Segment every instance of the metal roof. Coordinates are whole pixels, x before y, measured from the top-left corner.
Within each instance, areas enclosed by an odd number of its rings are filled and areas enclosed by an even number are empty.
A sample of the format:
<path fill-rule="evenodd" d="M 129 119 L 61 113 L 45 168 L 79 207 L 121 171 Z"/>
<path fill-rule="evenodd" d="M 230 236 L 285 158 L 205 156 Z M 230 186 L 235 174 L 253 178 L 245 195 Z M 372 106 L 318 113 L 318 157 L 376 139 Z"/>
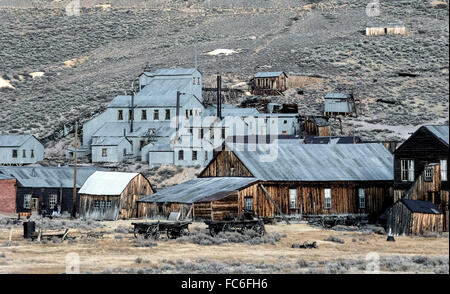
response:
<path fill-rule="evenodd" d="M 10 180 L 15 178 L 8 176 L 1 173 L 0 174 L 0 180 Z"/>
<path fill-rule="evenodd" d="M 148 76 L 163 76 L 182 75 L 191 75 L 199 71 L 195 68 L 168 68 L 164 69 L 159 69 L 153 72 L 143 72 Z"/>
<path fill-rule="evenodd" d="M 346 99 L 350 97 L 347 94 L 343 93 L 328 93 L 327 95 L 326 93 L 325 99 Z"/>
<path fill-rule="evenodd" d="M 360 142 L 362 140 L 357 136 L 326 136 L 328 137 L 322 136 L 306 136 L 305 139 L 305 144 L 352 144 Z"/>
<path fill-rule="evenodd" d="M 447 125 L 427 125 L 429 126 L 424 126 L 424 127 L 437 137 L 440 140 L 448 146 L 449 146 L 449 126 Z"/>
<path fill-rule="evenodd" d="M 277 139 L 279 144 L 302 144 L 304 140 L 294 135 L 246 135 L 244 136 L 228 136 L 225 140 L 226 143 L 249 144 L 267 144 L 273 142 Z"/>
<path fill-rule="evenodd" d="M 126 138 L 122 137 L 93 137 L 92 140 L 92 146 L 116 146 L 120 144 Z"/>
<path fill-rule="evenodd" d="M 30 134 L 6 134 L 4 135 L 0 135 L 0 147 L 18 147 L 23 145 L 26 141 L 32 137 L 34 136 Z"/>
<path fill-rule="evenodd" d="M 132 179 L 139 175 L 139 173 L 112 172 L 101 171 L 97 171 L 91 175 L 90 175 L 79 191 L 79 194 L 100 195 L 109 195 L 113 196 L 120 195 L 128 185 Z"/>
<path fill-rule="evenodd" d="M 233 151 L 236 155 L 255 177 L 260 180 L 269 181 L 393 181 L 393 155 L 381 144 L 375 143 L 373 144 L 262 144 L 257 145 L 256 151 L 241 150 Z"/>
<path fill-rule="evenodd" d="M 17 167 L 9 166 L 0 166 L 0 173 L 15 178 L 20 183 L 22 187 L 45 188 L 73 188 L 73 167 L 66 166 L 62 167 L 58 167 L 26 166 Z M 103 168 L 93 167 L 86 167 L 78 166 L 77 171 L 77 187 L 81 187 L 90 175 L 93 174 L 96 170 L 100 170 Z"/>
<path fill-rule="evenodd" d="M 230 116 L 238 116 L 242 117 L 249 116 L 256 116 L 260 114 L 258 110 L 255 108 L 247 108 L 237 107 L 233 105 L 229 104 L 222 104 L 222 108 L 221 112 L 223 117 Z M 215 104 L 208 106 L 205 111 L 205 114 L 211 116 L 216 116 L 217 114 L 217 106 L 218 105 Z"/>
<path fill-rule="evenodd" d="M 342 113 L 353 112 L 354 110 L 354 106 L 352 102 L 350 101 L 345 100 L 325 99 L 324 106 L 324 112 L 337 113 Z"/>
<path fill-rule="evenodd" d="M 256 78 L 262 78 L 277 77 L 284 73 L 283 71 L 280 71 L 276 72 L 258 72 L 253 76 Z"/>
<path fill-rule="evenodd" d="M 439 207 L 434 204 L 433 203 L 428 201 L 415 200 L 405 199 L 403 198 L 400 200 L 410 211 L 419 213 L 436 214 L 442 214 L 442 212 L 439 208 Z"/>
<path fill-rule="evenodd" d="M 99 129 L 93 134 L 93 137 L 124 137 L 124 129 L 127 137 L 140 137 L 147 136 L 149 129 L 156 129 L 156 137 L 166 137 L 171 135 L 175 133 L 176 129 L 170 126 L 170 121 L 160 121 L 136 122 L 136 120 L 133 124 L 133 131 L 134 132 L 130 133 L 130 123 L 126 122 L 114 122 L 106 123 Z"/>
<path fill-rule="evenodd" d="M 148 202 L 163 203 L 167 202 L 178 203 L 187 203 L 187 204 L 199 202 L 211 201 L 211 197 L 215 197 L 219 194 L 224 197 L 234 192 L 244 188 L 253 183 L 257 182 L 257 178 L 235 177 L 211 177 L 207 178 L 196 178 L 180 184 L 169 187 L 154 194 L 152 194 L 141 199 L 137 202 Z"/>

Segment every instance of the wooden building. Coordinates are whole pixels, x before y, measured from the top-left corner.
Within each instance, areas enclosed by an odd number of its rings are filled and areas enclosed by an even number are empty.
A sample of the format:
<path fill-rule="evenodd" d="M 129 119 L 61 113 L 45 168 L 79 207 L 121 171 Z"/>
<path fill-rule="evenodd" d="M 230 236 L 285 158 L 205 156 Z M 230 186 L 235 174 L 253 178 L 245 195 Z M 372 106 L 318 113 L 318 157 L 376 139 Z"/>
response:
<path fill-rule="evenodd" d="M 208 178 L 196 178 L 180 184 L 175 185 L 138 200 L 138 216 L 148 218 L 167 218 L 172 211 L 179 211 L 181 219 L 189 218 L 198 219 L 222 220 L 227 218 L 236 216 L 242 212 L 242 207 L 239 203 L 240 192 L 247 188 L 255 186 L 257 182 L 257 178 L 228 177 L 224 178 L 218 177 L 212 177 Z"/>
<path fill-rule="evenodd" d="M 373 223 L 392 203 L 392 155 L 380 144 L 305 145 L 301 144 L 258 144 L 256 150 L 247 150 L 250 148 L 229 148 L 218 153 L 200 174 L 198 181 L 207 181 L 191 187 L 189 182 L 184 186 L 179 187 L 180 193 L 171 193 L 176 187 L 166 189 L 164 193 L 174 197 L 152 198 L 151 194 L 144 202 L 154 202 L 153 204 L 139 205 L 139 216 L 153 216 L 158 210 L 166 216 L 173 210 L 181 210 L 186 212 L 191 203 L 195 202 L 194 207 L 198 207 L 197 203 L 202 201 L 204 207 L 213 208 L 219 196 L 230 195 L 230 189 L 215 184 L 205 185 L 214 178 L 222 185 L 240 178 L 245 181 L 233 188 L 234 194 L 227 199 L 228 205 L 218 204 L 220 208 L 228 211 L 220 217 L 237 212 L 242 212 L 244 208 L 251 209 L 263 217 L 286 216 L 294 217 L 323 215 L 332 216 L 366 215 Z M 189 199 L 201 189 L 203 184 L 213 191 L 194 201 Z M 186 196 L 190 201 L 181 205 Z M 203 215 L 198 210 L 196 216 Z M 269 150 L 269 154 L 263 150 Z"/>
<path fill-rule="evenodd" d="M 81 188 L 79 192 L 80 196 L 80 217 L 85 219 L 108 220 L 112 220 L 133 218 L 138 216 L 137 207 L 137 201 L 145 196 L 150 195 L 154 192 L 150 183 L 146 177 L 139 173 L 108 172 L 102 171 L 97 171 L 90 176 Z"/>
<path fill-rule="evenodd" d="M 387 214 L 387 229 L 388 233 L 396 236 L 399 235 L 421 235 L 427 232 L 431 232 L 442 233 L 444 226 L 444 216 L 441 210 L 434 204 L 428 201 L 401 199 L 388 209 Z"/>
<path fill-rule="evenodd" d="M 73 191 L 74 171 L 73 167 L 66 166 L 62 167 L 46 167 L 38 166 L 34 167 L 28 166 L 0 166 L 0 175 L 16 179 L 15 213 L 32 213 L 40 214 L 44 212 L 48 213 L 57 210 L 61 213 L 66 212 L 71 213 L 73 205 Z M 77 192 L 89 176 L 99 169 L 95 167 L 85 167 L 79 166 L 77 170 Z M 77 193 L 77 211 L 79 206 L 79 198 Z M 0 190 L 0 194 L 4 193 Z"/>
<path fill-rule="evenodd" d="M 252 94 L 257 95 L 281 95 L 287 88 L 287 77 L 286 73 L 281 71 L 277 72 L 259 72 L 254 75 L 252 83 Z"/>
<path fill-rule="evenodd" d="M 303 122 L 301 128 L 302 134 L 306 136 L 330 136 L 331 134 L 331 129 L 330 124 L 327 119 L 327 117 L 321 117 L 308 116 L 304 117 Z"/>
<path fill-rule="evenodd" d="M 406 33 L 406 28 L 403 24 L 399 23 L 383 23 L 379 22 L 377 23 L 370 23 L 366 25 L 366 27 L 365 31 L 367 36 L 392 35 L 405 35 Z"/>

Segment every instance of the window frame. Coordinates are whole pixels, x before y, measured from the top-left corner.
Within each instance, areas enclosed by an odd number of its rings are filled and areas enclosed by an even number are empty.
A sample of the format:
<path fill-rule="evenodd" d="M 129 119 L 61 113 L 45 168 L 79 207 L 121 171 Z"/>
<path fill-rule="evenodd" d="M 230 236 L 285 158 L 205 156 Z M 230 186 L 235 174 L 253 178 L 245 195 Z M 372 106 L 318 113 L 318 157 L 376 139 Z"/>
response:
<path fill-rule="evenodd" d="M 170 109 L 166 109 L 165 112 L 165 120 L 170 120 L 171 118 L 171 116 Z"/>
<path fill-rule="evenodd" d="M 49 207 L 50 209 L 54 209 L 57 204 L 57 194 L 50 194 L 49 197 Z"/>
<path fill-rule="evenodd" d="M 27 158 L 26 153 L 26 149 L 22 149 L 22 158 Z"/>
<path fill-rule="evenodd" d="M 410 159 L 409 161 L 408 159 L 408 181 L 410 182 L 414 182 L 415 178 L 414 172 L 415 174 L 414 165 L 414 159 Z"/>
<path fill-rule="evenodd" d="M 23 200 L 23 208 L 26 209 L 31 209 L 31 204 L 32 194 L 24 194 L 23 197 L 24 197 Z"/>
<path fill-rule="evenodd" d="M 297 209 L 297 188 L 290 188 L 289 191 L 289 208 L 292 209 Z M 291 193 L 294 192 L 294 195 Z"/>
<path fill-rule="evenodd" d="M 153 120 L 158 120 L 159 122 L 159 109 L 154 109 L 153 114 Z"/>
<path fill-rule="evenodd" d="M 332 197 L 331 192 L 331 188 L 324 188 L 324 209 L 331 209 L 332 207 L 331 201 Z M 327 194 L 328 194 L 329 197 L 327 197 Z M 328 193 L 326 192 L 330 192 Z"/>
<path fill-rule="evenodd" d="M 141 110 L 141 120 L 147 120 L 147 111 L 148 110 L 145 109 Z"/>
<path fill-rule="evenodd" d="M 35 157 L 34 153 L 34 149 L 31 149 L 30 152 L 30 158 L 34 158 Z"/>
<path fill-rule="evenodd" d="M 254 210 L 253 207 L 253 197 L 245 197 L 244 208 L 245 210 L 249 210 L 253 211 Z M 249 208 L 250 206 L 250 210 Z"/>
<path fill-rule="evenodd" d="M 123 110 L 119 109 L 117 114 L 118 116 L 117 115 L 117 120 L 123 120 Z"/>
<path fill-rule="evenodd" d="M 432 168 L 430 167 L 425 167 L 424 172 L 424 182 L 432 182 Z"/>
<path fill-rule="evenodd" d="M 178 160 L 184 160 L 184 151 L 183 150 L 179 150 L 178 153 Z"/>
<path fill-rule="evenodd" d="M 447 159 L 443 159 L 441 160 L 440 161 L 440 171 L 441 181 L 448 181 L 448 163 Z M 445 163 L 445 170 L 443 167 L 443 163 Z"/>
<path fill-rule="evenodd" d="M 361 209 L 365 209 L 366 207 L 366 198 L 365 189 L 363 188 L 359 188 L 358 191 L 358 198 L 359 208 Z"/>
<path fill-rule="evenodd" d="M 102 157 L 108 157 L 107 152 L 107 148 L 102 148 Z"/>
<path fill-rule="evenodd" d="M 198 160 L 198 151 L 194 150 L 192 152 L 192 160 Z"/>
<path fill-rule="evenodd" d="M 12 149 L 12 158 L 18 158 L 18 149 Z"/>

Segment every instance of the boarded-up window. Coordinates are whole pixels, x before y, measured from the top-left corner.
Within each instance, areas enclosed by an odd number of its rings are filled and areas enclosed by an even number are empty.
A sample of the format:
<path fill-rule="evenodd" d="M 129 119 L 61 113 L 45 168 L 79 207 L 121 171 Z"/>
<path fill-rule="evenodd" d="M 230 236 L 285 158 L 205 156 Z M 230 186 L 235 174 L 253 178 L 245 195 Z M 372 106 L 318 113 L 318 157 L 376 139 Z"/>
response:
<path fill-rule="evenodd" d="M 32 195 L 30 194 L 24 194 L 24 199 L 23 208 L 26 209 L 30 209 L 31 207 L 31 199 Z"/>
<path fill-rule="evenodd" d="M 24 148 L 22 151 L 22 157 L 24 158 L 28 157 L 26 155 L 26 151 Z"/>
<path fill-rule="evenodd" d="M 107 157 L 107 148 L 103 148 L 102 151 L 102 157 Z"/>
<path fill-rule="evenodd" d="M 54 209 L 55 206 L 57 202 L 57 195 L 55 194 L 50 194 L 49 197 L 49 205 L 50 209 Z"/>
<path fill-rule="evenodd" d="M 447 181 L 447 160 L 441 160 L 440 163 L 441 177 L 441 181 Z"/>
<path fill-rule="evenodd" d="M 165 120 L 170 120 L 171 118 L 170 109 L 166 109 L 165 112 Z"/>
<path fill-rule="evenodd" d="M 12 152 L 12 156 L 13 158 L 17 158 L 18 156 L 18 150 L 17 149 L 13 149 Z"/>
<path fill-rule="evenodd" d="M 197 151 L 192 151 L 192 160 L 197 160 Z"/>
<path fill-rule="evenodd" d="M 425 169 L 424 176 L 424 181 L 427 182 L 431 182 L 432 180 L 432 169 L 430 167 L 426 167 Z"/>
<path fill-rule="evenodd" d="M 296 209 L 297 207 L 297 190 L 295 189 L 289 189 L 289 198 L 290 208 L 292 209 Z"/>
<path fill-rule="evenodd" d="M 184 160 L 184 154 L 183 150 L 180 150 L 178 153 L 178 160 Z"/>
<path fill-rule="evenodd" d="M 325 197 L 324 208 L 326 209 L 330 209 L 331 207 L 331 189 L 327 188 L 325 189 L 324 190 Z"/>
<path fill-rule="evenodd" d="M 147 111 L 146 110 L 142 110 L 141 113 L 141 120 L 147 120 Z"/>
<path fill-rule="evenodd" d="M 253 198 L 251 197 L 246 197 L 245 200 L 245 209 L 248 210 L 253 210 Z"/>
<path fill-rule="evenodd" d="M 159 120 L 159 110 L 155 109 L 157 110 L 154 110 L 154 120 Z"/>
<path fill-rule="evenodd" d="M 123 120 L 123 110 L 118 110 L 118 120 Z"/>
<path fill-rule="evenodd" d="M 359 206 L 360 209 L 364 209 L 365 207 L 365 190 L 362 188 L 361 188 L 358 190 Z"/>

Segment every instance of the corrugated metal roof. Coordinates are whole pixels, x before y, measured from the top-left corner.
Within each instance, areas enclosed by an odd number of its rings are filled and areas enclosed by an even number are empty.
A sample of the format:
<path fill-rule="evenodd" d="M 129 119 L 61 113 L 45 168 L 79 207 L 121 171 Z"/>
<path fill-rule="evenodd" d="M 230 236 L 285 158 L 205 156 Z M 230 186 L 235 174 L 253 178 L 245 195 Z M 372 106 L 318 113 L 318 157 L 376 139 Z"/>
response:
<path fill-rule="evenodd" d="M 0 174 L 0 180 L 10 180 L 15 178 L 8 176 L 1 173 Z"/>
<path fill-rule="evenodd" d="M 256 78 L 262 78 L 277 77 L 284 73 L 283 71 L 280 71 L 276 72 L 258 72 L 253 76 Z"/>
<path fill-rule="evenodd" d="M 22 145 L 26 141 L 30 138 L 33 137 L 31 134 L 6 134 L 4 135 L 0 135 L 0 147 L 18 147 Z"/>
<path fill-rule="evenodd" d="M 246 135 L 244 136 L 228 136 L 225 140 L 226 143 L 249 144 L 267 144 L 273 142 L 277 140 L 278 144 L 302 144 L 304 140 L 294 135 L 272 135 L 274 136 L 268 135 Z"/>
<path fill-rule="evenodd" d="M 434 204 L 433 203 L 428 201 L 414 200 L 406 199 L 402 198 L 400 201 L 410 210 L 413 212 L 423 213 L 432 214 L 442 214 L 442 212 L 439 208 L 439 207 Z"/>
<path fill-rule="evenodd" d="M 343 93 L 328 93 L 327 95 L 326 93 L 325 99 L 346 99 L 350 97 L 347 94 Z"/>
<path fill-rule="evenodd" d="M 430 125 L 426 126 L 423 126 L 426 128 L 432 133 L 439 139 L 443 142 L 448 146 L 449 146 L 449 126 L 447 125 Z"/>
<path fill-rule="evenodd" d="M 324 112 L 337 113 L 343 113 L 352 112 L 354 111 L 353 104 L 352 102 L 348 102 L 345 100 L 325 99 L 324 106 Z"/>
<path fill-rule="evenodd" d="M 261 180 L 268 181 L 393 181 L 393 156 L 382 144 L 376 143 L 374 144 L 279 144 L 257 145 L 256 151 L 240 150 L 234 152 L 237 156 L 255 177 Z M 269 148 L 264 151 L 261 146 Z"/>
<path fill-rule="evenodd" d="M 257 178 L 233 177 L 212 177 L 208 178 L 196 178 L 180 184 L 169 187 L 154 194 L 145 197 L 137 202 L 150 202 L 163 203 L 167 202 L 178 203 L 186 203 L 188 204 L 198 202 L 207 201 L 209 197 L 215 196 L 219 193 L 224 197 L 235 191 L 244 188 L 253 183 L 257 182 Z"/>
<path fill-rule="evenodd" d="M 138 137 L 147 136 L 149 129 L 156 129 L 156 137 L 166 137 L 171 135 L 175 133 L 176 129 L 170 126 L 170 121 L 159 121 L 137 122 L 135 121 L 133 125 L 133 131 L 134 132 L 130 133 L 130 123 L 126 122 L 116 122 L 106 123 L 99 129 L 93 134 L 93 137 L 123 137 L 125 129 L 126 133 L 126 137 Z"/>
<path fill-rule="evenodd" d="M 43 167 L 39 166 L 33 167 L 30 166 L 22 167 L 0 166 L 0 173 L 13 177 L 24 187 L 45 188 L 73 188 L 73 167 L 63 166 L 65 167 Z M 81 187 L 90 175 L 94 173 L 97 170 L 102 170 L 102 168 L 94 167 L 85 167 L 79 166 L 77 170 L 77 187 Z"/>
<path fill-rule="evenodd" d="M 223 104 L 222 107 L 222 115 L 223 117 L 230 116 L 238 116 L 242 117 L 249 116 L 256 116 L 260 114 L 258 110 L 254 108 L 245 108 L 237 107 L 233 105 L 229 104 Z M 218 115 L 217 114 L 217 106 L 218 105 L 215 104 L 208 106 L 205 111 L 205 115 L 214 116 Z"/>
<path fill-rule="evenodd" d="M 120 144 L 126 138 L 122 137 L 93 137 L 92 140 L 92 146 L 116 146 Z"/>
<path fill-rule="evenodd" d="M 159 69 L 153 72 L 149 73 L 150 74 L 156 76 L 163 76 L 182 75 L 191 75 L 198 71 L 196 68 L 167 68 L 165 69 Z"/>
<path fill-rule="evenodd" d="M 169 151 L 173 151 L 173 146 L 169 144 L 155 144 L 148 148 L 148 151 L 151 152 L 160 152 Z"/>
<path fill-rule="evenodd" d="M 306 136 L 305 139 L 305 144 L 352 144 L 360 142 L 361 140 L 358 136 L 352 137 L 354 136 L 331 136 L 327 137 L 323 136 Z"/>
<path fill-rule="evenodd" d="M 91 175 L 90 175 L 79 191 L 79 194 L 100 195 L 112 195 L 110 196 L 120 195 L 128 185 L 132 179 L 139 175 L 139 173 L 112 172 L 101 171 L 97 171 Z"/>

